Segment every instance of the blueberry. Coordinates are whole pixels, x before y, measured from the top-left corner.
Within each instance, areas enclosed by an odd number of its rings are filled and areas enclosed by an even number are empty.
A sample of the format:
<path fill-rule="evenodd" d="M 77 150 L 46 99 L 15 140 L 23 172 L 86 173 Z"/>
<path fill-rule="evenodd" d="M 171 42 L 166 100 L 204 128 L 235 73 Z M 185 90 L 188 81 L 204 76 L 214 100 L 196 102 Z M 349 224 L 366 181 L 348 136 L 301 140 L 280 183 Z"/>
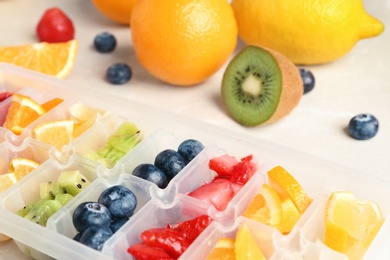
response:
<path fill-rule="evenodd" d="M 118 85 L 123 84 L 124 84 L 130 80 L 132 76 L 132 71 L 130 67 L 127 64 L 123 63 L 117 63 L 108 67 L 106 74 L 107 79 L 110 83 Z"/>
<path fill-rule="evenodd" d="M 178 148 L 178 152 L 184 159 L 186 163 L 187 164 L 201 152 L 204 148 L 203 144 L 197 140 L 193 139 L 187 139 L 180 144 Z"/>
<path fill-rule="evenodd" d="M 377 134 L 379 127 L 379 123 L 378 121 L 373 115 L 369 114 L 363 114 L 365 113 L 354 116 L 349 122 L 348 129 L 350 135 L 354 138 L 358 140 L 365 140 L 369 139 L 373 137 Z"/>
<path fill-rule="evenodd" d="M 103 205 L 99 203 L 95 202 L 84 202 L 79 205 L 75 210 L 73 214 L 73 223 L 77 231 L 82 232 L 91 226 L 97 226 L 99 227 L 104 226 L 108 227 L 111 221 L 111 214 L 109 210 Z"/>
<path fill-rule="evenodd" d="M 145 163 L 139 165 L 133 170 L 132 175 L 136 176 L 151 182 L 155 183 L 158 187 L 163 189 L 164 188 L 168 185 L 168 181 L 167 177 L 164 172 L 154 165 Z"/>
<path fill-rule="evenodd" d="M 120 219 L 114 220 L 112 221 L 109 227 L 113 233 L 114 233 L 125 224 L 128 220 L 128 218 L 122 218 L 124 219 Z"/>
<path fill-rule="evenodd" d="M 73 238 L 73 240 L 78 241 L 79 241 L 82 234 L 82 232 L 81 234 L 80 232 L 76 234 Z"/>
<path fill-rule="evenodd" d="M 97 51 L 103 53 L 107 53 L 112 51 L 115 49 L 117 42 L 116 43 L 116 38 L 111 34 L 107 32 L 103 32 L 99 34 L 94 38 L 94 46 Z"/>
<path fill-rule="evenodd" d="M 111 214 L 114 220 L 115 219 L 128 218 L 132 216 L 137 205 L 137 199 L 134 193 L 126 187 L 122 185 L 116 185 L 106 189 L 106 190 L 102 192 L 97 201 L 107 207 Z"/>
<path fill-rule="evenodd" d="M 167 149 L 162 151 L 156 156 L 155 160 L 154 165 L 159 168 L 164 172 L 167 177 L 169 182 L 172 178 L 173 178 L 184 168 L 186 164 L 184 158 L 176 151 L 171 149 Z"/>
<path fill-rule="evenodd" d="M 113 234 L 113 233 L 107 226 L 99 227 L 95 226 L 91 226 L 85 230 L 82 234 L 79 239 L 79 242 L 87 246 L 96 250 L 101 251 L 102 248 L 104 244 Z"/>
<path fill-rule="evenodd" d="M 302 78 L 304 90 L 304 94 L 308 93 L 309 92 L 314 89 L 315 84 L 315 80 L 314 76 L 310 70 L 300 68 L 299 70 L 301 78 Z"/>

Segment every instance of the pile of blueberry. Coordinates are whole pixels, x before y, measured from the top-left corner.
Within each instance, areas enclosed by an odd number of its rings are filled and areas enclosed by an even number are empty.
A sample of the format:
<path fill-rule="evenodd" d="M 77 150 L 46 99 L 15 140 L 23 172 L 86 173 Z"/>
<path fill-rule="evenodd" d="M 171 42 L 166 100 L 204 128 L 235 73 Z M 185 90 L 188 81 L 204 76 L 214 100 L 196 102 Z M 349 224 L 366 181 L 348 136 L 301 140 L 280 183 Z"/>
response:
<path fill-rule="evenodd" d="M 193 139 L 187 139 L 178 146 L 177 151 L 172 149 L 167 149 L 162 151 L 155 156 L 154 164 L 148 163 L 144 163 L 139 165 L 133 170 L 132 175 L 136 176 L 154 183 L 160 188 L 164 188 L 168 185 L 169 181 L 173 179 L 186 165 L 198 155 L 204 148 L 203 144 L 197 140 Z"/>
<path fill-rule="evenodd" d="M 135 194 L 125 186 L 121 185 L 115 185 L 104 190 L 99 197 L 97 202 L 89 201 L 80 204 L 74 211 L 72 220 L 74 226 L 78 232 L 74 239 L 75 240 L 87 246 L 100 251 L 102 248 L 104 243 L 133 215 L 138 203 Z"/>

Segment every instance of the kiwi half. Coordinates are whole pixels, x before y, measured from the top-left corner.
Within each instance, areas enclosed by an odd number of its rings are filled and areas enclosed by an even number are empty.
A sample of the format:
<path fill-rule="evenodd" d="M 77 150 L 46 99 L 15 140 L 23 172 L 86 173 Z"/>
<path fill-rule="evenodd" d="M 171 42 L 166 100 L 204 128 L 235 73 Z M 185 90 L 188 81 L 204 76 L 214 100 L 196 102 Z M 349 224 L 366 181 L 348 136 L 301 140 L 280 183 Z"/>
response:
<path fill-rule="evenodd" d="M 226 69 L 223 76 L 221 91 L 223 101 L 230 115 L 239 123 L 246 126 L 254 126 L 271 123 L 280 119 L 293 110 L 299 102 L 303 94 L 303 83 L 297 67 L 283 55 L 275 51 L 257 46 L 246 46 L 231 60 Z"/>

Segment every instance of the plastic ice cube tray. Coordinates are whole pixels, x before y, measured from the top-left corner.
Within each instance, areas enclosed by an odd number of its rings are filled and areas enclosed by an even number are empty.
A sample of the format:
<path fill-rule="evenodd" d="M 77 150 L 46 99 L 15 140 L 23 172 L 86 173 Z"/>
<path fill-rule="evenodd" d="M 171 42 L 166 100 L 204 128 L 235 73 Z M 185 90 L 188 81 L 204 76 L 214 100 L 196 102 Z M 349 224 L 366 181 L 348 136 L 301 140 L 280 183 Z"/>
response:
<path fill-rule="evenodd" d="M 388 218 L 390 209 L 387 199 L 390 194 L 388 183 L 361 175 L 306 154 L 244 134 L 238 133 L 164 111 L 159 111 L 146 105 L 91 93 L 86 93 L 59 80 L 9 65 L 0 64 L 0 91 L 20 92 L 30 96 L 40 103 L 55 97 L 64 98 L 64 102 L 30 125 L 18 136 L 0 126 L 0 150 L 2 157 L 0 164 L 1 173 L 5 172 L 11 159 L 20 156 L 27 157 L 42 163 L 39 167 L 0 195 L 0 238 L 12 237 L 21 251 L 37 259 L 133 259 L 125 250 L 131 245 L 140 241 L 139 235 L 143 230 L 154 227 L 162 227 L 207 213 L 215 220 L 182 255 L 180 259 L 205 259 L 219 237 L 234 237 L 240 224 L 245 223 L 250 227 L 259 245 L 268 259 L 347 259 L 344 255 L 330 249 L 324 245 L 324 211 L 327 198 L 332 191 L 343 190 L 353 191 L 357 198 L 371 200 L 379 204 L 385 218 L 385 222 L 365 255 L 365 259 L 388 259 L 390 255 L 389 242 L 390 226 Z M 281 235 L 277 230 L 242 216 L 243 212 L 262 184 L 267 182 L 266 171 L 279 164 L 294 176 L 313 199 L 312 203 L 288 235 Z M 78 204 L 85 201 L 95 201 L 104 189 L 115 184 L 123 184 L 137 195 L 138 203 L 134 216 L 106 242 L 101 253 L 72 240 L 76 233 L 71 216 Z M 230 202 L 226 210 L 220 212 L 211 206 L 186 195 L 190 191 L 213 179 L 214 175 L 208 168 L 209 159 L 224 153 L 240 158 L 252 153 L 260 165 L 258 171 Z M 48 220 L 45 228 L 14 214 L 17 210 L 39 198 L 39 183 L 56 179 L 63 170 L 80 170 L 92 183 Z M 32 128 L 39 123 L 67 117 L 69 105 L 80 102 L 109 111 L 83 134 L 59 151 L 32 138 Z M 132 170 L 140 163 L 152 163 L 156 154 L 166 148 L 176 149 L 180 142 L 188 138 L 197 139 L 205 145 L 205 149 L 174 178 L 165 189 L 160 189 L 155 185 L 131 175 Z M 144 140 L 126 155 L 111 169 L 82 156 L 89 151 L 100 147 L 123 121 L 133 122 L 145 133 Z M 4 122 L 4 112 L 9 108 L 10 98 L 0 103 L 0 123 Z"/>

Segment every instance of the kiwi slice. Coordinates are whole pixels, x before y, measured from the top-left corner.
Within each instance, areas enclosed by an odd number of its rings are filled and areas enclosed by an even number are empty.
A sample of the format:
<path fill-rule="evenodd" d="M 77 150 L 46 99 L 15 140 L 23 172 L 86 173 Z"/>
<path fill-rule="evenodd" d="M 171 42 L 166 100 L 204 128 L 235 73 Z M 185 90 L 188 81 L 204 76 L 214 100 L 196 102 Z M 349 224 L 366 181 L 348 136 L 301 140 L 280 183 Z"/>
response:
<path fill-rule="evenodd" d="M 246 46 L 233 58 L 227 67 L 223 76 L 221 91 L 223 101 L 229 114 L 239 123 L 246 126 L 255 126 L 276 121 L 288 114 L 298 103 L 303 93 L 303 84 L 297 67 L 283 55 L 272 50 L 256 46 Z"/>
<path fill-rule="evenodd" d="M 24 217 L 24 218 L 34 222 L 43 226 L 46 226 L 47 221 L 49 217 L 53 215 L 56 212 L 62 207 L 61 203 L 55 200 L 40 199 L 37 203 L 36 202 L 30 210 Z"/>
<path fill-rule="evenodd" d="M 65 193 L 65 189 L 56 181 L 50 181 L 46 182 L 40 183 L 40 198 L 43 199 L 53 199 L 57 196 L 56 195 Z"/>
<path fill-rule="evenodd" d="M 67 193 L 73 195 L 71 196 L 75 196 L 78 194 L 90 184 L 90 182 L 80 171 L 76 170 L 74 171 L 63 171 L 58 178 L 58 182 L 61 187 L 63 187 L 66 192 Z"/>

